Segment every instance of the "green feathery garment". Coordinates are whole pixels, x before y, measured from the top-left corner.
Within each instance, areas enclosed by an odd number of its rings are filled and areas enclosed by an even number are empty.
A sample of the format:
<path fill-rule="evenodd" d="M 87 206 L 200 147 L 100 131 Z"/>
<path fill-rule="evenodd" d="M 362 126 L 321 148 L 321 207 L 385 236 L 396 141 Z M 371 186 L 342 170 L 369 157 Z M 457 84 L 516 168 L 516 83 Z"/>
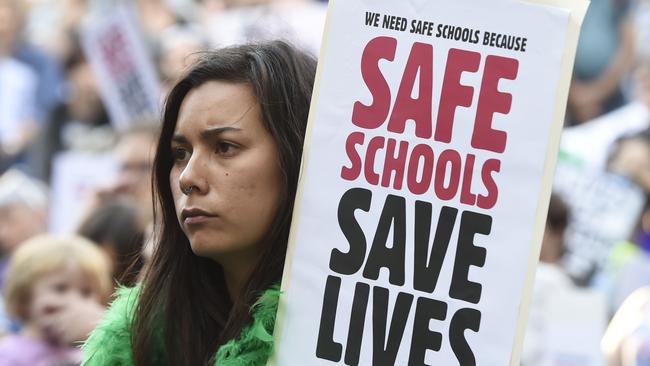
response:
<path fill-rule="evenodd" d="M 84 356 L 83 366 L 130 366 L 134 365 L 131 343 L 130 325 L 133 318 L 139 292 L 139 287 L 133 288 L 123 288 L 118 291 L 118 296 L 111 306 L 101 323 L 93 332 L 83 346 Z M 273 350 L 273 332 L 280 291 L 279 286 L 275 285 L 265 291 L 251 309 L 252 322 L 244 328 L 238 338 L 230 341 L 218 349 L 216 356 L 215 366 L 254 366 L 265 365 Z"/>

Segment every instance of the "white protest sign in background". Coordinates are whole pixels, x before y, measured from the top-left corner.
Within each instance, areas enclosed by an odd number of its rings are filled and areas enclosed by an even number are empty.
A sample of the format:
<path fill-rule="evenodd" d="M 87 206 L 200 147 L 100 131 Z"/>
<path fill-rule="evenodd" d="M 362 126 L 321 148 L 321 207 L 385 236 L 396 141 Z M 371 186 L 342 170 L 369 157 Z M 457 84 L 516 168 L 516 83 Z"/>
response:
<path fill-rule="evenodd" d="M 160 112 L 161 98 L 161 90 L 154 66 L 146 46 L 129 7 L 125 5 L 114 6 L 111 11 L 86 24 L 82 33 L 82 43 L 85 54 L 98 80 L 98 84 L 102 98 L 107 107 L 112 122 L 118 130 L 124 130 L 132 123 L 142 119 L 157 118 Z"/>
<path fill-rule="evenodd" d="M 51 182 L 51 197 L 48 228 L 50 232 L 61 234 L 75 232 L 87 209 L 90 197 L 99 187 L 105 186 L 107 182 L 112 182 L 117 175 L 118 166 L 113 154 L 100 154 L 76 152 L 66 152 L 57 154 L 53 162 L 53 169 Z"/>
<path fill-rule="evenodd" d="M 414 1 L 366 0 L 330 2 L 325 41 L 321 53 L 287 262 L 276 332 L 278 348 L 273 363 L 284 366 L 303 365 L 514 365 L 522 327 L 526 285 L 530 281 L 541 235 L 551 181 L 549 165 L 559 143 L 561 96 L 566 94 L 576 33 L 565 52 L 570 12 L 563 8 L 509 1 Z"/>
<path fill-rule="evenodd" d="M 616 140 L 622 136 L 634 134 L 650 127 L 650 109 L 645 104 L 637 101 L 615 110 L 586 123 L 565 129 L 562 134 L 561 149 L 572 157 L 577 158 L 588 167 L 604 170 L 606 166 L 607 158 L 611 151 L 611 147 Z"/>
<path fill-rule="evenodd" d="M 582 282 L 588 282 L 591 276 L 602 269 L 610 255 L 611 248 L 618 242 L 631 237 L 639 220 L 646 199 L 643 189 L 625 177 L 600 170 L 574 159 L 570 154 L 562 153 L 558 162 L 554 182 L 554 189 L 566 203 L 569 209 L 569 222 L 565 235 L 568 252 L 565 256 L 565 266 L 572 276 Z"/>

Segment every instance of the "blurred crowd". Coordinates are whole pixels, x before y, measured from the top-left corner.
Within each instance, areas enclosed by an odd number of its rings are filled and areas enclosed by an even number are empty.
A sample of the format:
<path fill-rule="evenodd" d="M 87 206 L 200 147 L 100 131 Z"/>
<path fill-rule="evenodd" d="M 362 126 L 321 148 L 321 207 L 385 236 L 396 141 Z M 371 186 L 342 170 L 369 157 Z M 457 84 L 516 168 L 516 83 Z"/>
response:
<path fill-rule="evenodd" d="M 80 362 L 77 346 L 95 326 L 117 287 L 133 285 L 146 269 L 153 250 L 153 206 L 151 191 L 151 170 L 158 125 L 155 117 L 139 116 L 119 122 L 102 86 L 105 82 L 87 38 L 116 7 L 129 13 L 143 41 L 145 55 L 157 80 L 154 98 L 162 103 L 167 89 L 199 52 L 230 44 L 284 37 L 317 55 L 326 15 L 326 0 L 0 0 L 0 289 L 0 365 L 14 365 L 12 356 L 29 354 L 44 365 Z M 584 194 L 559 189 L 551 198 L 521 365 L 567 365 L 650 366 L 650 125 L 650 0 L 592 0 L 581 34 L 567 108 L 560 162 L 608 188 L 584 202 Z M 580 230 L 599 239 L 606 251 L 598 257 L 588 255 L 589 248 L 567 238 Z M 620 230 L 582 219 L 589 210 L 604 211 L 605 206 Z M 620 203 L 606 200 L 622 196 Z"/>

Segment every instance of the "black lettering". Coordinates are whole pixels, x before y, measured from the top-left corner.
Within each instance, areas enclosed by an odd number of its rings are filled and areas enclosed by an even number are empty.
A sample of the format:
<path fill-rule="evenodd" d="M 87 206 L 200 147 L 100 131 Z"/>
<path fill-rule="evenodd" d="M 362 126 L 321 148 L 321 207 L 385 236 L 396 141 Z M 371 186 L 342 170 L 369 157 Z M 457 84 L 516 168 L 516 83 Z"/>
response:
<path fill-rule="evenodd" d="M 320 323 L 316 353 L 316 357 L 335 362 L 340 362 L 342 351 L 342 345 L 333 340 L 334 328 L 339 295 L 341 283 L 341 278 L 329 275 L 327 279 L 326 284 Z"/>
<path fill-rule="evenodd" d="M 444 259 L 446 253 L 448 248 L 458 211 L 455 207 L 442 206 L 430 254 L 429 253 L 429 241 L 431 228 L 432 214 L 432 206 L 430 202 L 416 201 L 415 208 L 415 239 L 414 248 L 415 252 L 414 259 L 414 289 L 425 292 L 432 293 L 435 289 Z"/>
<path fill-rule="evenodd" d="M 405 261 L 406 227 L 405 217 L 406 215 L 405 198 L 393 195 L 388 195 L 385 202 L 369 254 L 368 259 L 363 272 L 363 276 L 368 279 L 377 280 L 379 276 L 380 267 L 386 267 L 389 271 L 389 282 L 394 285 L 403 286 L 405 281 Z M 393 241 L 391 249 L 386 246 L 391 226 L 393 227 Z"/>
<path fill-rule="evenodd" d="M 402 292 L 398 293 L 390 323 L 390 329 L 386 338 L 386 328 L 388 320 L 388 311 L 389 291 L 385 288 L 374 286 L 373 289 L 373 347 L 372 366 L 394 366 L 397 355 L 404 332 L 414 296 L 410 294 Z"/>
<path fill-rule="evenodd" d="M 426 350 L 440 351 L 442 342 L 442 335 L 438 332 L 431 331 L 429 327 L 429 321 L 432 319 L 441 320 L 445 320 L 447 311 L 447 304 L 437 300 L 421 297 L 417 301 L 409 359 L 408 366 L 420 366 L 425 365 L 425 360 Z"/>
<path fill-rule="evenodd" d="M 475 234 L 482 234 L 486 235 L 490 233 L 491 229 L 492 218 L 486 215 L 469 211 L 462 212 L 459 232 L 459 236 L 449 294 L 453 298 L 477 304 L 481 298 L 482 285 L 468 280 L 469 267 L 473 265 L 481 268 L 485 264 L 486 252 L 485 248 L 475 246 L 473 241 Z"/>
<path fill-rule="evenodd" d="M 350 246 L 350 250 L 345 254 L 337 249 L 332 249 L 330 260 L 330 269 L 340 274 L 349 275 L 353 274 L 360 270 L 365 259 L 367 246 L 365 236 L 354 215 L 355 211 L 359 208 L 367 213 L 370 209 L 372 194 L 371 190 L 360 188 L 352 188 L 345 192 L 339 203 L 338 212 L 338 219 L 340 227 Z"/>
<path fill-rule="evenodd" d="M 344 360 L 346 365 L 355 366 L 359 364 L 360 353 L 364 330 L 365 321 L 370 289 L 369 285 L 359 282 L 358 282 L 355 289 L 350 320 L 348 336 Z"/>
<path fill-rule="evenodd" d="M 458 361 L 461 366 L 476 366 L 476 361 L 472 350 L 464 336 L 465 330 L 469 329 L 478 332 L 480 328 L 481 313 L 477 310 L 468 308 L 464 308 L 457 311 L 453 316 L 450 323 L 450 335 L 449 333 L 451 347 Z"/>

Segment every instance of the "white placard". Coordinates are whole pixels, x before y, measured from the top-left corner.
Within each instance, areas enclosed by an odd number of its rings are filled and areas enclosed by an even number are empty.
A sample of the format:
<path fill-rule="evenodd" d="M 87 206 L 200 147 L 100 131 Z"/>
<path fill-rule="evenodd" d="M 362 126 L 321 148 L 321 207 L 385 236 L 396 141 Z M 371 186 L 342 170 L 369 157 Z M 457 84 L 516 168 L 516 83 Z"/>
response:
<path fill-rule="evenodd" d="M 108 14 L 104 14 L 99 18 L 85 25 L 84 30 L 81 34 L 84 51 L 98 80 L 99 87 L 102 98 L 108 109 L 112 122 L 117 129 L 122 130 L 126 129 L 130 124 L 139 120 L 158 117 L 160 113 L 161 91 L 155 68 L 132 14 L 126 5 L 114 6 Z"/>
<path fill-rule="evenodd" d="M 581 162 L 579 158 L 563 153 L 558 161 L 554 183 L 554 189 L 567 204 L 569 211 L 569 224 L 565 234 L 566 246 L 568 250 L 565 256 L 565 266 L 572 276 L 584 282 L 588 282 L 591 276 L 601 270 L 609 257 L 612 247 L 618 242 L 631 237 L 639 220 L 645 201 L 645 193 L 640 187 L 622 175 L 606 172 Z"/>
<path fill-rule="evenodd" d="M 58 153 L 53 162 L 49 223 L 49 231 L 55 233 L 69 233 L 74 232 L 88 207 L 90 195 L 96 190 L 107 185 L 107 183 L 114 181 L 117 174 L 117 164 L 113 154 L 99 154 L 75 152 Z"/>
<path fill-rule="evenodd" d="M 604 170 L 606 166 L 607 158 L 611 151 L 612 144 L 622 136 L 634 134 L 650 127 L 650 111 L 647 105 L 640 102 L 633 102 L 581 125 L 565 129 L 562 134 L 561 149 L 572 157 L 580 160 L 586 167 Z"/>
<path fill-rule="evenodd" d="M 325 41 L 321 53 L 289 249 L 276 331 L 277 351 L 273 363 L 284 366 L 313 365 L 517 365 L 526 312 L 526 305 L 544 223 L 578 28 L 587 3 L 575 0 L 569 8 L 502 0 L 423 1 L 359 0 L 330 2 Z"/>

